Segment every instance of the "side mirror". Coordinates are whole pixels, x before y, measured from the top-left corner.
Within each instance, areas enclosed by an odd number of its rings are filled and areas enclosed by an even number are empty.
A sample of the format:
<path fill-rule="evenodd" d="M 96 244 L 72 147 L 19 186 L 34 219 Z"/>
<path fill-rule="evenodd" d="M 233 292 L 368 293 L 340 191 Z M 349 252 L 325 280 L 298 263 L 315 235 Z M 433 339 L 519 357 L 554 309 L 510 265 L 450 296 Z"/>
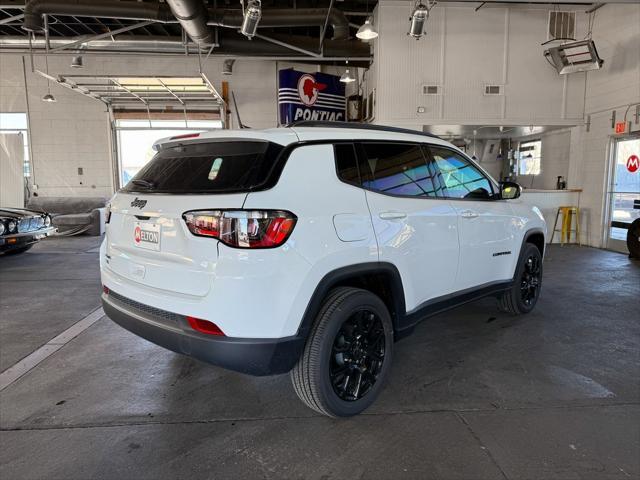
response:
<path fill-rule="evenodd" d="M 500 183 L 500 193 L 501 199 L 507 199 L 507 200 L 519 198 L 522 191 L 522 187 L 518 183 L 506 181 Z"/>

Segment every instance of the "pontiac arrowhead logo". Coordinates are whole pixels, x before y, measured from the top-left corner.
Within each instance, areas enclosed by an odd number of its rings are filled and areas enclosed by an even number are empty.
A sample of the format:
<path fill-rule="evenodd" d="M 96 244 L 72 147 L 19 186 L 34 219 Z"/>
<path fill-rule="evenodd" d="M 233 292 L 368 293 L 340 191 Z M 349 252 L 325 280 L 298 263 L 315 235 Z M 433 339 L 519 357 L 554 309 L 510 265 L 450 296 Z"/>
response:
<path fill-rule="evenodd" d="M 136 197 L 131 203 L 131 207 L 137 207 L 141 209 L 145 207 L 147 203 L 147 200 L 141 200 Z"/>
<path fill-rule="evenodd" d="M 304 105 L 310 106 L 315 104 L 318 99 L 319 92 L 327 88 L 327 84 L 317 83 L 315 77 L 309 74 L 306 74 L 301 76 L 298 82 L 298 92 L 300 99 Z"/>

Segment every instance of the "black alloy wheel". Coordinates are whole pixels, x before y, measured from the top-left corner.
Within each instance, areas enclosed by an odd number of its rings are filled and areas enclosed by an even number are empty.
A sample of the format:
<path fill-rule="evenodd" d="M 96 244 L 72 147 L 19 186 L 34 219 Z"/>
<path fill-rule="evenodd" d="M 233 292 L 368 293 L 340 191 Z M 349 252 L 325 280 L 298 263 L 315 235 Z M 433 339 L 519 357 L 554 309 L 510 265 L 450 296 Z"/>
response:
<path fill-rule="evenodd" d="M 525 260 L 520 284 L 521 298 L 525 306 L 530 307 L 537 299 L 541 282 L 541 260 L 539 255 L 530 254 Z"/>
<path fill-rule="evenodd" d="M 334 391 L 340 399 L 347 401 L 356 401 L 366 396 L 378 380 L 385 358 L 385 332 L 380 318 L 374 313 L 368 310 L 361 310 L 351 315 L 342 325 L 335 338 L 332 349 L 330 369 L 329 373 Z"/>
<path fill-rule="evenodd" d="M 500 310 L 514 315 L 525 314 L 531 312 L 535 306 L 539 298 L 542 286 L 543 268 L 543 261 L 542 254 L 538 247 L 530 243 L 525 243 L 516 269 L 511 288 L 500 295 L 498 301 Z"/>

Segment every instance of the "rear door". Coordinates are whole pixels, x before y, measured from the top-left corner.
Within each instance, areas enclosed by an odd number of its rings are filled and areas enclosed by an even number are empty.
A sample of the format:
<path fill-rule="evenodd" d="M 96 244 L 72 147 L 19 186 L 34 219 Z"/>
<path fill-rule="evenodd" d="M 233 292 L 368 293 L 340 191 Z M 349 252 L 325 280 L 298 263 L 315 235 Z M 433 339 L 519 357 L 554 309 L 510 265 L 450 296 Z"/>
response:
<path fill-rule="evenodd" d="M 519 245 L 516 245 L 517 219 L 507 201 L 496 199 L 493 182 L 475 165 L 461 154 L 449 148 L 431 145 L 428 149 L 431 153 L 432 161 L 437 168 L 442 195 L 448 199 L 457 213 L 460 248 L 460 260 L 455 284 L 458 291 L 498 281 L 510 279 L 513 275 L 514 258 L 519 254 Z"/>
<path fill-rule="evenodd" d="M 405 293 L 406 309 L 410 311 L 427 301 L 452 292 L 458 265 L 458 247 L 457 216 L 449 201 L 437 197 L 436 170 L 428 164 L 419 144 L 407 143 L 372 142 L 360 143 L 359 168 L 363 187 L 367 190 L 366 194 L 379 247 L 379 261 L 387 261 L 397 266 L 401 276 Z"/>
<path fill-rule="evenodd" d="M 208 295 L 215 274 L 218 248 L 217 240 L 195 236 L 189 232 L 183 219 L 184 212 L 195 210 L 241 209 L 249 190 L 258 188 L 268 182 L 273 165 L 282 147 L 267 141 L 221 141 L 201 143 L 186 143 L 161 150 L 111 201 L 111 217 L 106 234 L 107 255 L 106 262 L 110 270 L 126 279 L 141 285 L 196 297 Z"/>

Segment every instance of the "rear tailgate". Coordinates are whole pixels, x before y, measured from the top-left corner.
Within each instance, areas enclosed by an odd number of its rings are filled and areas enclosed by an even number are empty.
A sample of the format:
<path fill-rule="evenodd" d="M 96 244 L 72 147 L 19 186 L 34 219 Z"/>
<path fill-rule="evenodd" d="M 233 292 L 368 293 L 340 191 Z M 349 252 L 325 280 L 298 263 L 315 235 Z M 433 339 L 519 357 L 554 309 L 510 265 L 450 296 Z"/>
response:
<path fill-rule="evenodd" d="M 190 210 L 211 209 L 241 208 L 246 196 L 244 193 L 225 195 L 186 195 L 136 194 L 118 193 L 111 202 L 111 218 L 107 232 L 107 265 L 110 270 L 127 279 L 146 286 L 192 296 L 206 296 L 212 286 L 217 258 L 217 240 L 195 236 L 190 233 L 182 217 L 183 213 Z"/>
<path fill-rule="evenodd" d="M 202 297 L 210 291 L 216 271 L 218 240 L 196 236 L 189 231 L 183 217 L 184 212 L 199 210 L 241 209 L 249 191 L 267 185 L 274 164 L 284 147 L 265 140 L 224 138 L 220 139 L 201 139 L 162 146 L 159 151 L 111 201 L 111 218 L 107 228 L 107 247 L 105 262 L 110 270 L 127 279 L 142 285 L 179 294 Z"/>

